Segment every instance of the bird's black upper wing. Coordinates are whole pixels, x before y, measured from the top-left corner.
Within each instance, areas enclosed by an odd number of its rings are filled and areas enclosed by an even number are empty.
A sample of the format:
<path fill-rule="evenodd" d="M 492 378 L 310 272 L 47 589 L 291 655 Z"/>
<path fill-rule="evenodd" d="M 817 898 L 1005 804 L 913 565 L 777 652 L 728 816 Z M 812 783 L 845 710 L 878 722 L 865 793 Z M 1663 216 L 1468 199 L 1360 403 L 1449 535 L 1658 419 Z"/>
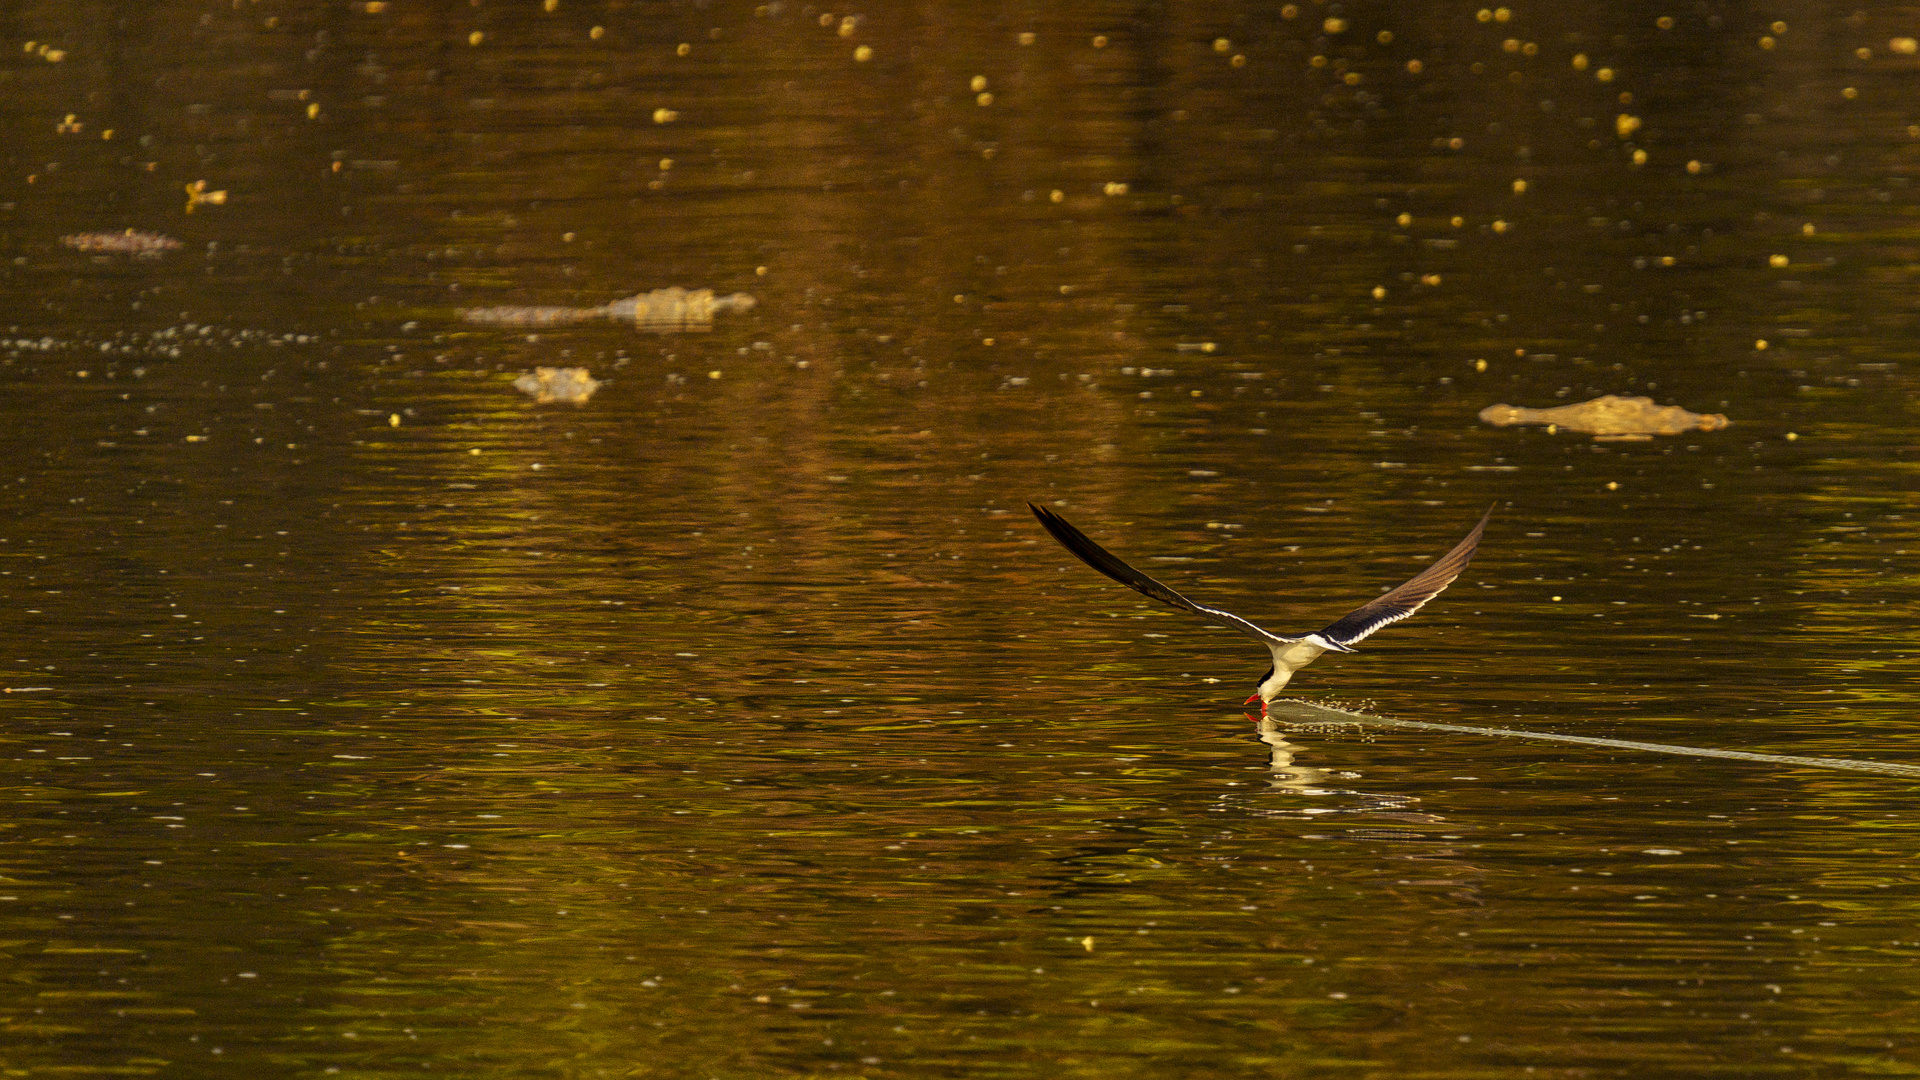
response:
<path fill-rule="evenodd" d="M 1275 635 L 1233 614 L 1193 602 L 1164 584 L 1132 567 L 1093 541 L 1058 514 L 1029 502 L 1029 507 L 1048 532 L 1068 550 L 1095 570 L 1149 597 L 1249 635 L 1266 644 L 1285 644 L 1296 639 Z"/>
<path fill-rule="evenodd" d="M 1357 643 L 1382 627 L 1409 617 L 1454 581 L 1470 562 L 1492 513 L 1492 507 L 1461 542 L 1430 566 L 1409 580 L 1339 619 L 1320 632 L 1322 637 L 1343 648 Z"/>

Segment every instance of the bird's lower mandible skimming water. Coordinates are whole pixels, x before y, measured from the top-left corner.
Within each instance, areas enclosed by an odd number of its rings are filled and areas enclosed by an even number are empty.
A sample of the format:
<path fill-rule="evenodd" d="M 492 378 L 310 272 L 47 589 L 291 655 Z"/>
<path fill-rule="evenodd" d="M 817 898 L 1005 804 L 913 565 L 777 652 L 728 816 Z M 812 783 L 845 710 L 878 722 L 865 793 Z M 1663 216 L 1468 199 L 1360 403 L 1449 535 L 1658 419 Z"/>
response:
<path fill-rule="evenodd" d="M 1264 718 L 1269 704 L 1295 673 L 1326 652 L 1354 652 L 1353 646 L 1383 627 L 1410 616 L 1450 585 L 1469 564 L 1492 512 L 1492 507 L 1463 539 L 1424 571 L 1315 632 L 1293 637 L 1274 634 L 1228 612 L 1198 604 L 1112 555 L 1055 512 L 1029 502 L 1029 507 L 1049 533 L 1079 559 L 1097 571 L 1149 597 L 1249 635 L 1267 646 L 1273 658 L 1270 668 L 1246 703 L 1260 700 Z"/>

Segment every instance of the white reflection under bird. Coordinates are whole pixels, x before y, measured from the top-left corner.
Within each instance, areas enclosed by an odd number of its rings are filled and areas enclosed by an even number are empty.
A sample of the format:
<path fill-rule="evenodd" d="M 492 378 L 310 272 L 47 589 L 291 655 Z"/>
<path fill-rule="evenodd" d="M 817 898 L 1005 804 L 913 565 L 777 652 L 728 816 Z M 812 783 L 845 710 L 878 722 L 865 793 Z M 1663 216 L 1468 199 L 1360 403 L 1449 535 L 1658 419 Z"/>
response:
<path fill-rule="evenodd" d="M 1410 616 L 1450 585 L 1469 564 L 1494 509 L 1490 508 L 1463 540 L 1419 574 L 1329 624 L 1323 630 L 1298 636 L 1279 636 L 1231 613 L 1197 603 L 1122 561 L 1054 512 L 1029 502 L 1029 507 L 1049 533 L 1080 560 L 1106 576 L 1149 597 L 1249 635 L 1269 647 L 1273 662 L 1245 704 L 1260 700 L 1264 718 L 1269 704 L 1297 671 L 1327 652 L 1347 653 L 1375 631 Z"/>

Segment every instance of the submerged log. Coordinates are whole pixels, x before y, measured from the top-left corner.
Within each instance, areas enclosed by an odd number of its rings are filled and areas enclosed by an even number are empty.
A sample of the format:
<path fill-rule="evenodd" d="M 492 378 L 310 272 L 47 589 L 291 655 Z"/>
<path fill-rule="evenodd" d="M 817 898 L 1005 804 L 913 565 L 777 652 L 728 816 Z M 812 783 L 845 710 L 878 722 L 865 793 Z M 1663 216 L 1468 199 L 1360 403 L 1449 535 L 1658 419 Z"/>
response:
<path fill-rule="evenodd" d="M 1694 413 L 1678 406 L 1658 406 L 1650 398 L 1606 395 L 1581 403 L 1551 408 L 1537 409 L 1500 404 L 1490 405 L 1478 414 L 1482 421 L 1498 427 L 1535 424 L 1592 434 L 1598 439 L 1636 440 L 1695 431 L 1712 431 L 1726 428 L 1730 422 L 1725 415 Z"/>
<path fill-rule="evenodd" d="M 599 319 L 633 322 L 636 328 L 659 331 L 692 331 L 709 330 L 716 315 L 725 312 L 741 312 L 751 309 L 758 302 L 750 295 L 742 292 L 717 297 L 711 289 L 687 290 L 676 286 L 627 297 L 599 307 L 506 306 L 464 310 L 461 317 L 469 322 L 495 325 L 545 327 Z"/>

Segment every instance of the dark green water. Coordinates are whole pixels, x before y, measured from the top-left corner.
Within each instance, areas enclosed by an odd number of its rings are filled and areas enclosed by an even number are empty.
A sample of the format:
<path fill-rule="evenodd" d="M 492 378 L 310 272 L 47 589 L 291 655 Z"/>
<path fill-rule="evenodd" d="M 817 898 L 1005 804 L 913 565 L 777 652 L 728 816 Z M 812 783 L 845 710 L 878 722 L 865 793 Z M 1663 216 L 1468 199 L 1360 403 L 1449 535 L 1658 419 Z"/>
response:
<path fill-rule="evenodd" d="M 16 4 L 0 26 L 0 686 L 0 1076 L 1815 1077 L 1920 1075 L 1920 813 L 1911 779 L 1401 730 L 1252 722 L 1237 709 L 1267 662 L 1258 646 L 1110 584 L 1054 545 L 1023 506 L 1041 500 L 1169 584 L 1283 632 L 1310 631 L 1411 574 L 1498 505 L 1474 566 L 1423 613 L 1299 674 L 1291 693 L 1408 719 L 1915 764 L 1920 542 L 1915 197 L 1920 115 L 1907 9 L 1523 8 L 1212 5 L 942 6 L 858 12 L 786 4 L 242 3 Z M 1478 422 L 1486 404 L 1556 405 L 1631 393 L 1732 418 L 1728 429 L 1625 443 Z M 609 320 L 527 328 L 463 323 L 466 307 L 597 305 L 669 285 L 756 297 L 701 332 L 653 333 Z M 511 383 L 534 366 L 586 366 L 606 384 L 584 405 L 536 404 Z M 60 237 L 133 228 L 181 241 L 155 258 L 72 250 Z M 229 193 L 187 212 L 186 184 Z"/>

